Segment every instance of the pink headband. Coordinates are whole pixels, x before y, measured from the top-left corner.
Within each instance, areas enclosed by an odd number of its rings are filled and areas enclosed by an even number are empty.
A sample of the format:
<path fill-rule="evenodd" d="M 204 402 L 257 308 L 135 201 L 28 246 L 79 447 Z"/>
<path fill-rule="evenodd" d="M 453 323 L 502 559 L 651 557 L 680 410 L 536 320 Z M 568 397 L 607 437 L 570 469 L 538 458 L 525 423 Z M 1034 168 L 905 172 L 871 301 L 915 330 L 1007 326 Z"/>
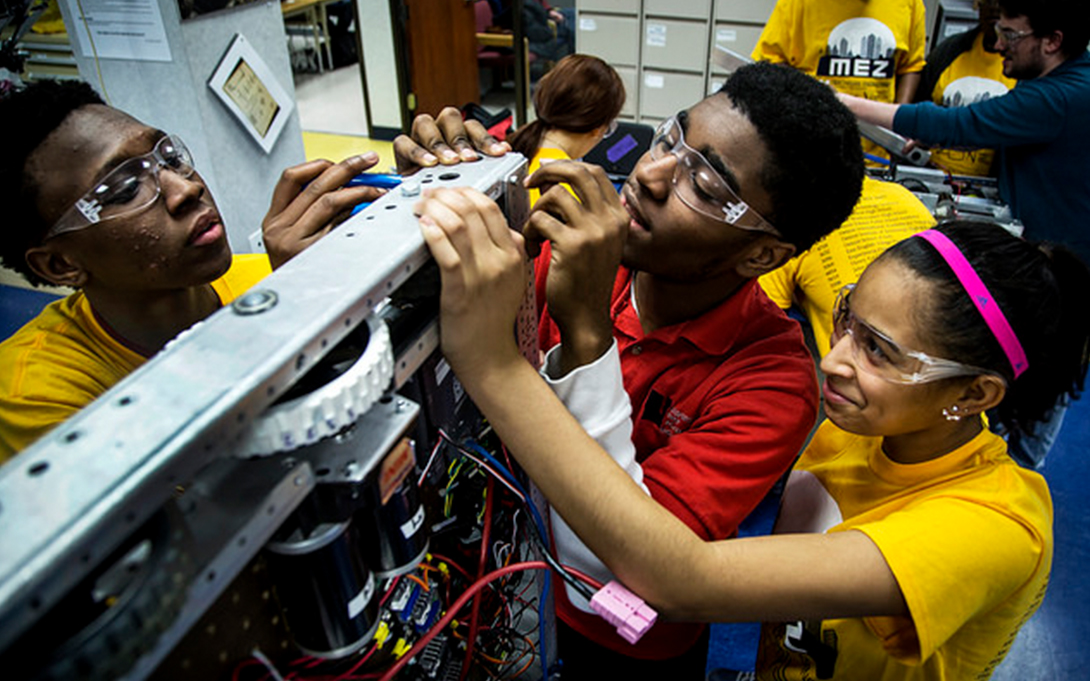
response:
<path fill-rule="evenodd" d="M 959 249 L 947 236 L 936 230 L 932 229 L 916 234 L 933 245 L 948 264 L 979 311 L 1010 362 L 1016 379 L 1028 368 L 1028 362 L 1022 346 L 1004 314 L 974 269 Z"/>

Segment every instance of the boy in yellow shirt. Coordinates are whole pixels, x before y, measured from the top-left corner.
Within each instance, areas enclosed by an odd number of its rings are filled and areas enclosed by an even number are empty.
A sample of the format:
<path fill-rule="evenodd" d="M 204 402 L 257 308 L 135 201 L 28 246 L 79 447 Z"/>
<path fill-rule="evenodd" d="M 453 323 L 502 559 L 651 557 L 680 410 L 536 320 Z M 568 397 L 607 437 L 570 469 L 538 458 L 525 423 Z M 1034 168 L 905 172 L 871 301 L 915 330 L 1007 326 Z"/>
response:
<path fill-rule="evenodd" d="M 88 84 L 81 82 L 39 81 L 0 100 L 0 128 L 20 132 L 10 137 L 0 164 L 0 197 L 11 224 L 0 247 L 0 261 L 35 285 L 45 283 L 77 289 L 74 293 L 50 306 L 0 346 L 0 461 L 6 460 L 113 386 L 182 331 L 211 314 L 328 231 L 341 215 L 378 194 L 373 188 L 342 188 L 349 179 L 378 162 L 375 155 L 351 157 L 339 164 L 318 160 L 286 169 L 274 190 L 271 207 L 262 225 L 268 255 L 233 257 L 217 207 L 182 140 L 149 126 L 106 104 Z"/>

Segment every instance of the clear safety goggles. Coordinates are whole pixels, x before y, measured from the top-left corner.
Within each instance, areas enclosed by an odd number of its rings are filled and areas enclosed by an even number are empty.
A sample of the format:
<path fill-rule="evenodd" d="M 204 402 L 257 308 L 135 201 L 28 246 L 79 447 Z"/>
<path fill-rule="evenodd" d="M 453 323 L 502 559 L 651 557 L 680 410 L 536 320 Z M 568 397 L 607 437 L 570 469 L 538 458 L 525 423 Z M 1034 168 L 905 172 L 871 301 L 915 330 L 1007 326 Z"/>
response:
<path fill-rule="evenodd" d="M 668 119 L 659 126 L 652 141 L 650 152 L 653 159 L 659 160 L 672 153 L 678 159 L 673 178 L 674 192 L 683 203 L 698 213 L 744 230 L 762 232 L 780 237 L 778 230 L 754 210 L 732 190 L 722 176 L 701 153 L 686 144 L 681 125 L 675 116 Z"/>
<path fill-rule="evenodd" d="M 69 208 L 46 233 L 43 240 L 106 221 L 135 213 L 151 205 L 161 194 L 159 169 L 166 168 L 183 178 L 188 178 L 194 174 L 193 160 L 189 150 L 177 136 L 166 135 L 156 143 L 151 152 L 128 159 L 107 174 Z"/>
<path fill-rule="evenodd" d="M 855 284 L 851 284 L 842 288 L 836 300 L 833 316 L 833 331 L 831 337 L 831 347 L 836 345 L 845 335 L 851 336 L 852 355 L 857 365 L 870 374 L 894 383 L 907 384 L 919 384 L 952 377 L 988 374 L 996 375 L 994 372 L 949 360 L 933 357 L 925 353 L 904 348 L 855 316 L 850 307 L 849 298 Z"/>
<path fill-rule="evenodd" d="M 1022 31 L 1018 31 L 1009 28 L 993 25 L 993 30 L 997 38 L 1002 39 L 1008 46 L 1012 46 L 1021 40 L 1033 34 L 1033 30 Z"/>

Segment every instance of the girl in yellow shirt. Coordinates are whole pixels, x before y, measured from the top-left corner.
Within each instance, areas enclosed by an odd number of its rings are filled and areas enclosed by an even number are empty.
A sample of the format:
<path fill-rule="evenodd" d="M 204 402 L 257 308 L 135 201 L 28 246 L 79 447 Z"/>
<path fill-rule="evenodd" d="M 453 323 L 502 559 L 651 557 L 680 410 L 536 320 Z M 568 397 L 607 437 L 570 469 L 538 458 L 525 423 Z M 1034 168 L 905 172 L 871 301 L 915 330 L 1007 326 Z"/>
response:
<path fill-rule="evenodd" d="M 696 621 L 766 621 L 765 629 L 757 673 L 758 679 L 988 679 L 1044 596 L 1052 559 L 1052 505 L 1043 477 L 1012 462 L 1001 439 L 984 427 L 981 414 L 990 409 L 1013 431 L 1032 431 L 1065 394 L 1074 393 L 1085 377 L 1090 329 L 1076 306 L 1090 282 L 1086 266 L 1064 249 L 1032 245 L 991 224 L 952 223 L 909 237 L 878 258 L 836 304 L 831 350 L 822 362 L 827 417 L 800 460 L 785 493 L 777 535 L 706 543 L 645 493 L 615 460 L 631 459 L 613 432 L 630 427 L 629 412 L 601 386 L 621 380 L 615 344 L 596 360 L 544 382 L 521 357 L 510 333 L 524 285 L 522 242 L 484 197 L 452 191 L 449 199 L 462 213 L 450 211 L 447 195 L 433 195 L 422 207 L 422 230 L 443 273 L 443 350 L 467 391 L 552 505 L 613 574 L 669 619 Z"/>

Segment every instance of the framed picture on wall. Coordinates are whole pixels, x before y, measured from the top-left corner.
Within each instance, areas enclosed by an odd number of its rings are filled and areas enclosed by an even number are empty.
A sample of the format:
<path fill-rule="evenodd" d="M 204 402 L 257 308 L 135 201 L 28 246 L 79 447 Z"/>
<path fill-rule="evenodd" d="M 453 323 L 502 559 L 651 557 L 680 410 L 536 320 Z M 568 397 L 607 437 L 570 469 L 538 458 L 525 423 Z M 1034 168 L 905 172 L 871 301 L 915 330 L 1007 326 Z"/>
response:
<path fill-rule="evenodd" d="M 271 151 L 295 105 L 287 92 L 278 82 L 265 62 L 241 34 L 236 34 L 230 46 L 209 80 L 209 86 L 253 138 L 267 153 Z"/>

